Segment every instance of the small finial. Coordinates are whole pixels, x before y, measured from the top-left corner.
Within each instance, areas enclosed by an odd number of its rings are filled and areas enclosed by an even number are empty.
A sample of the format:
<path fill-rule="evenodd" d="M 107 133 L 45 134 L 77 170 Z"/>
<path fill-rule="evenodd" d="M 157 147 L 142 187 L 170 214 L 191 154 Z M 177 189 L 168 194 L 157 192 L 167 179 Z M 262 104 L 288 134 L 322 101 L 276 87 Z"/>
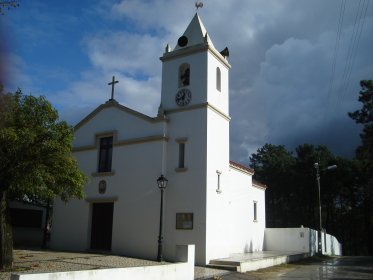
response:
<path fill-rule="evenodd" d="M 169 44 L 168 43 L 165 49 L 166 54 L 167 53 L 171 52 L 171 48 Z"/>
<path fill-rule="evenodd" d="M 196 10 L 198 11 L 198 9 L 203 7 L 203 3 L 201 1 L 197 0 L 195 3 Z"/>
<path fill-rule="evenodd" d="M 207 31 L 204 37 L 204 43 L 208 43 L 209 39 L 209 38 Z"/>

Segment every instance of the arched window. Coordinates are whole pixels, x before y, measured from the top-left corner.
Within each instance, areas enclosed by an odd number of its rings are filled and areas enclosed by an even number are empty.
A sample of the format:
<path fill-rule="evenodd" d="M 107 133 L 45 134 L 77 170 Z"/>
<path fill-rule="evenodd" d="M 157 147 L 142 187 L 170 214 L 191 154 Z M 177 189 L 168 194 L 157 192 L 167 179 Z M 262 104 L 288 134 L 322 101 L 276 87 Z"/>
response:
<path fill-rule="evenodd" d="M 188 86 L 190 83 L 190 65 L 186 63 L 183 63 L 179 68 L 179 87 L 181 87 Z"/>
<path fill-rule="evenodd" d="M 216 89 L 219 91 L 221 91 L 221 72 L 219 67 L 217 67 L 216 70 Z"/>

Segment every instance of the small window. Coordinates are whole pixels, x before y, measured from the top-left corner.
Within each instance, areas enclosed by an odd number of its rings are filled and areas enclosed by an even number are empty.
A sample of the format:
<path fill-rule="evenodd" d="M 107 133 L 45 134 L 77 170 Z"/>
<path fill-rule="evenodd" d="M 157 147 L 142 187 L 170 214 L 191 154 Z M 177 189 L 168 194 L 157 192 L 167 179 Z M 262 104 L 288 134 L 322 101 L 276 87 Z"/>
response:
<path fill-rule="evenodd" d="M 176 139 L 178 146 L 178 151 L 179 149 L 178 158 L 177 166 L 175 169 L 176 172 L 183 172 L 187 171 L 187 168 L 185 164 L 185 159 L 186 143 L 188 139 L 185 137 Z"/>
<path fill-rule="evenodd" d="M 257 221 L 257 201 L 254 201 L 253 204 L 253 211 L 254 221 Z"/>
<path fill-rule="evenodd" d="M 188 86 L 190 83 L 190 65 L 186 63 L 183 63 L 179 68 L 179 87 L 181 87 Z"/>
<path fill-rule="evenodd" d="M 111 137 L 104 137 L 100 138 L 99 157 L 98 173 L 99 172 L 109 172 L 111 171 L 112 163 L 112 158 L 113 140 L 113 136 L 109 136 Z"/>
<path fill-rule="evenodd" d="M 221 71 L 219 67 L 217 67 L 216 70 L 216 89 L 219 91 L 221 91 Z"/>
<path fill-rule="evenodd" d="M 179 159 L 178 168 L 184 168 L 185 166 L 185 142 L 181 142 L 180 144 L 179 142 Z"/>

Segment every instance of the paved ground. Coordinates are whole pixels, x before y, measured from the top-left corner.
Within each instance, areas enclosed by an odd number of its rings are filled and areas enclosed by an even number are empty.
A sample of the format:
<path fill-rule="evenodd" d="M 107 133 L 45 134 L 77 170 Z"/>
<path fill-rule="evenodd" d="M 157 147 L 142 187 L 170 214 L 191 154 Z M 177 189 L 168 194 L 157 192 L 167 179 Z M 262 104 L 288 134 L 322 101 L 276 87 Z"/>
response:
<path fill-rule="evenodd" d="M 154 265 L 159 265 L 157 261 L 152 261 L 125 257 L 99 254 L 77 253 L 62 252 L 33 250 L 14 250 L 14 270 L 18 273 L 43 272 L 71 271 L 78 270 L 84 270 L 104 268 L 126 267 Z M 0 280 L 6 280 L 10 279 L 11 272 L 0 272 Z"/>
<path fill-rule="evenodd" d="M 308 279 L 317 280 L 331 279 L 338 280 L 348 279 L 355 280 L 373 279 L 373 257 L 337 257 L 339 258 L 317 259 L 308 259 L 296 263 L 283 265 L 282 265 L 253 272 L 248 272 L 243 274 L 239 273 L 231 273 L 217 277 L 211 277 L 206 279 L 213 280 L 259 280 L 263 279 L 270 280 L 274 279 L 289 280 L 304 280 Z"/>
<path fill-rule="evenodd" d="M 18 273 L 47 272 L 69 271 L 80 270 L 84 270 L 104 268 L 126 267 L 156 265 L 159 265 L 159 262 L 119 256 L 85 253 L 57 252 L 55 251 L 28 250 L 14 250 L 14 271 Z M 195 267 L 195 279 L 206 279 L 216 275 L 222 275 L 227 273 L 227 271 L 200 267 Z M 11 272 L 0 272 L 0 280 L 9 280 L 10 278 Z"/>
<path fill-rule="evenodd" d="M 236 263 L 251 261 L 256 260 L 260 260 L 270 258 L 283 256 L 300 255 L 304 256 L 303 255 L 305 254 L 301 252 L 289 251 L 255 251 L 257 252 L 247 253 L 235 253 L 230 255 L 230 257 L 223 258 L 217 259 L 216 260 L 221 261 L 234 262 L 238 262 Z"/>
<path fill-rule="evenodd" d="M 349 279 L 363 280 L 364 279 L 373 279 L 373 257 L 338 257 L 340 258 L 308 259 L 297 263 L 278 266 L 253 272 L 239 273 L 201 267 L 195 267 L 195 279 L 225 280 L 282 279 L 282 280 L 291 279 Z M 22 250 L 15 250 L 14 255 L 14 266 L 16 271 L 20 273 L 80 270 L 103 268 L 126 267 L 135 266 L 158 265 L 158 262 L 146 260 L 118 256 L 95 254 L 42 251 Z M 11 272 L 0 272 L 0 280 L 9 280 Z"/>

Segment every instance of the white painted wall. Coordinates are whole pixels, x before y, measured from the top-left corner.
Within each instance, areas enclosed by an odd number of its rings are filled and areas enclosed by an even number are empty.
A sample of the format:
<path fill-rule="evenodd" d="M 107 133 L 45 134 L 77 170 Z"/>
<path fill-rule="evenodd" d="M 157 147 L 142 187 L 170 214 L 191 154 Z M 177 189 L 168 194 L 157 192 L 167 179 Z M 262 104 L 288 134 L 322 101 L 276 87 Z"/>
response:
<path fill-rule="evenodd" d="M 227 257 L 233 253 L 243 253 L 263 250 L 263 243 L 265 223 L 265 190 L 257 188 L 252 186 L 252 177 L 231 167 L 226 174 L 222 173 L 221 189 L 222 191 L 219 195 L 214 187 L 208 188 L 207 233 L 207 253 L 206 258 L 207 262 L 215 258 Z M 257 201 L 258 212 L 258 217 L 257 221 L 253 221 L 253 200 Z"/>
<path fill-rule="evenodd" d="M 165 256 L 169 257 L 174 255 L 175 244 L 187 243 L 196 245 L 196 262 L 204 265 L 205 251 L 206 225 L 206 139 L 206 111 L 203 108 L 179 113 L 174 113 L 169 115 L 168 130 L 169 140 L 167 144 L 167 159 L 166 176 L 169 180 L 169 185 L 166 191 L 165 219 Z M 193 230 L 188 230 L 176 229 L 176 213 L 194 213 Z M 186 137 L 185 148 L 185 165 L 186 169 L 178 172 L 179 146 L 177 139 Z"/>
<path fill-rule="evenodd" d="M 266 228 L 265 231 L 264 246 L 264 250 L 271 251 L 287 251 L 304 252 L 313 255 L 317 253 L 318 244 L 317 237 L 317 231 L 307 228 Z M 323 254 L 330 255 L 342 255 L 342 246 L 339 242 L 335 237 L 328 234 L 325 236 L 323 232 L 322 236 L 322 240 Z M 326 240 L 326 246 L 324 245 Z"/>
<path fill-rule="evenodd" d="M 262 250 L 265 220 L 264 190 L 252 186 L 252 174 L 243 173 L 229 165 L 229 66 L 214 50 L 203 44 L 162 56 L 162 86 L 161 103 L 166 112 L 167 120 L 158 121 L 116 104 L 107 103 L 82 123 L 75 133 L 74 148 L 87 148 L 74 153 L 84 173 L 90 178 L 85 188 L 86 201 L 74 200 L 66 205 L 57 200 L 54 215 L 55 225 L 52 230 L 52 248 L 83 250 L 89 247 L 90 237 L 91 203 L 97 201 L 114 201 L 112 252 L 147 258 L 156 258 L 159 220 L 160 193 L 155 180 L 163 173 L 170 181 L 165 192 L 164 217 L 164 257 L 171 260 L 175 254 L 175 244 L 196 244 L 195 260 L 197 264 L 205 265 L 212 258 L 224 257 L 232 253 Z M 116 130 L 113 153 L 112 174 L 96 174 L 98 161 L 98 147 L 95 135 Z M 175 103 L 175 96 L 179 88 L 179 66 L 185 63 L 190 64 L 190 83 L 188 87 L 192 92 L 192 100 L 188 106 L 181 108 Z M 193 230 L 184 230 L 176 229 L 176 213 L 194 213 Z M 162 140 L 125 145 L 116 145 L 123 141 L 150 137 L 166 135 L 168 140 Z M 179 149 L 178 139 L 185 138 L 185 166 L 183 170 L 178 169 Z M 100 180 L 107 180 L 107 193 L 98 194 L 98 184 Z M 216 67 L 221 69 L 221 93 L 216 88 Z M 217 170 L 221 171 L 221 194 L 216 194 L 217 182 Z M 253 221 L 253 200 L 258 202 L 258 221 Z"/>
<path fill-rule="evenodd" d="M 78 251 L 82 251 L 89 248 L 90 233 L 89 232 L 89 204 L 85 201 L 74 199 L 66 203 L 57 198 L 54 203 L 53 220 L 51 235 L 51 242 L 50 244 L 51 248 L 59 250 Z"/>
<path fill-rule="evenodd" d="M 323 242 L 322 245 L 323 253 L 327 255 L 342 255 L 342 244 L 340 243 L 339 242 L 336 237 L 332 236 L 333 235 L 323 233 L 322 237 Z"/>
<path fill-rule="evenodd" d="M 125 111 L 126 107 L 120 105 L 119 108 L 115 106 L 105 107 L 97 114 L 77 130 L 75 132 L 75 137 L 73 143 L 73 147 L 80 147 L 90 145 L 95 145 L 96 143 L 95 133 L 101 133 L 113 131 L 118 131 L 118 140 L 128 140 L 155 135 L 161 135 L 163 132 L 163 128 L 164 122 L 152 122 L 150 117 L 138 113 L 142 118 L 134 114 L 128 113 Z"/>
<path fill-rule="evenodd" d="M 98 160 L 98 148 L 78 152 L 74 153 L 82 170 L 89 178 L 85 191 L 86 196 L 84 200 L 73 200 L 66 204 L 57 199 L 54 209 L 54 220 L 51 239 L 51 247 L 56 249 L 83 250 L 90 248 L 90 227 L 92 202 L 114 202 L 112 248 L 112 252 L 126 254 L 136 257 L 155 258 L 157 253 L 157 242 L 159 219 L 159 191 L 156 181 L 162 172 L 163 140 L 137 144 L 114 146 L 113 151 L 112 169 L 114 172 L 110 176 L 96 175 Z M 98 129 L 91 125 L 89 131 L 84 125 L 81 129 L 86 133 L 76 133 L 77 144 L 88 145 L 92 143 L 95 134 L 116 129 L 118 132 L 117 141 L 122 141 L 134 136 L 125 126 L 113 127 L 110 119 L 100 120 L 100 117 L 96 117 L 94 122 L 98 124 Z M 108 112 L 120 113 L 113 122 L 126 123 L 133 115 L 131 115 L 113 108 L 102 111 L 101 117 L 105 119 L 112 115 Z M 100 180 L 107 180 L 107 189 L 105 194 L 99 194 L 98 187 Z M 142 131 L 141 123 L 145 123 L 140 121 L 137 125 L 138 129 Z M 163 133 L 163 127 L 161 131 L 149 130 L 158 134 Z M 148 130 L 143 136 L 150 136 Z M 142 137 L 138 133 L 135 137 Z M 160 127 L 156 123 L 154 127 Z M 143 125 L 147 127 L 147 122 Z"/>
<path fill-rule="evenodd" d="M 264 246 L 264 250 L 271 251 L 285 251 L 306 252 L 310 251 L 310 228 L 266 228 L 265 231 Z"/>
<path fill-rule="evenodd" d="M 161 104 L 166 111 L 171 109 L 180 108 L 175 102 L 175 96 L 179 88 L 179 66 L 187 62 L 190 66 L 190 85 L 186 86 L 192 93 L 192 98 L 189 105 L 201 104 L 207 101 L 207 52 L 198 52 L 193 54 L 175 57 L 175 59 L 164 61 L 162 65 L 162 85 Z"/>
<path fill-rule="evenodd" d="M 229 116 L 229 69 L 226 64 L 222 63 L 220 60 L 215 57 L 215 55 L 208 51 L 207 59 L 208 65 L 208 70 L 207 91 L 208 95 L 207 97 L 207 101 L 226 115 Z M 219 92 L 216 88 L 216 68 L 219 67 L 221 72 L 221 91 Z"/>

